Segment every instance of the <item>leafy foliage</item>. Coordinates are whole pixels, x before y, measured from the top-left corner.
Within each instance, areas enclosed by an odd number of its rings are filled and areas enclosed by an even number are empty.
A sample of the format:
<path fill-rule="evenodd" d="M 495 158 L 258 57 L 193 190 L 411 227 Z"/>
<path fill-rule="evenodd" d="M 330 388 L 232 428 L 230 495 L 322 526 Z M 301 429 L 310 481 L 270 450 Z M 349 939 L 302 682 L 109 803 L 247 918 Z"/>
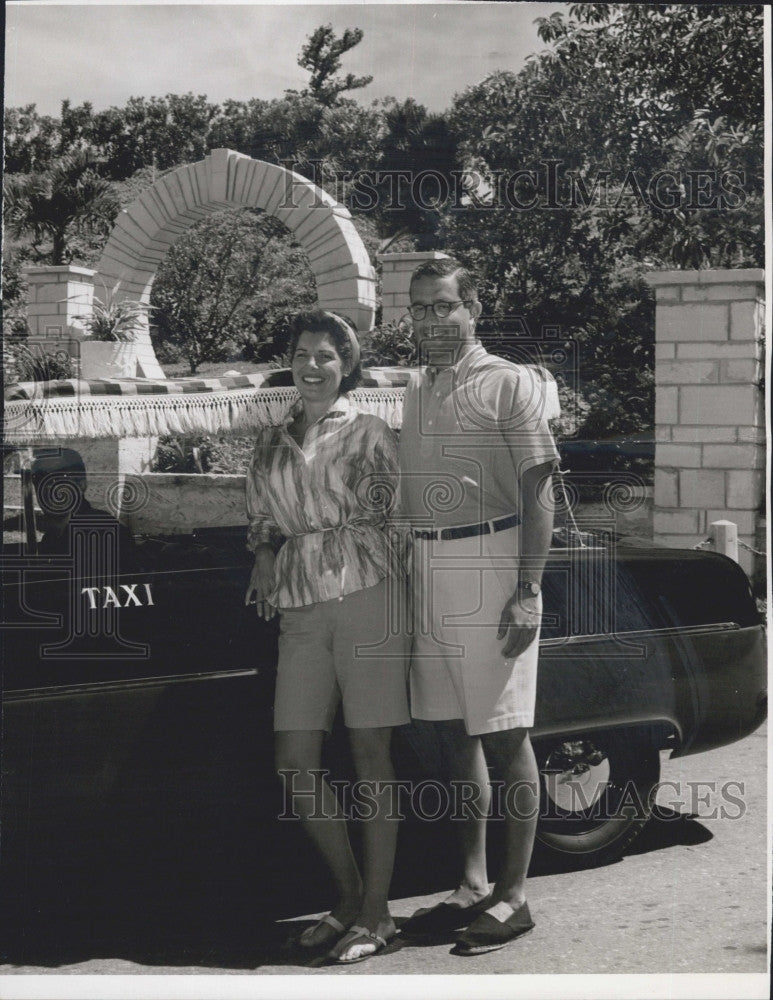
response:
<path fill-rule="evenodd" d="M 430 114 L 425 107 L 410 98 L 401 103 L 389 97 L 382 104 L 383 130 L 377 167 L 382 178 L 375 186 L 379 196 L 375 209 L 383 234 L 388 236 L 410 233 L 415 237 L 417 250 L 439 249 L 443 242 L 442 219 L 442 204 L 453 192 L 452 173 L 456 167 L 457 149 L 456 139 L 446 115 Z M 356 188 L 352 197 L 357 204 Z"/>
<path fill-rule="evenodd" d="M 377 326 L 363 337 L 362 350 L 362 361 L 367 366 L 409 366 L 417 362 L 416 347 L 410 325 L 400 322 L 390 322 Z"/>
<path fill-rule="evenodd" d="M 131 342 L 135 340 L 138 328 L 146 322 L 148 313 L 148 306 L 137 301 L 125 300 L 118 301 L 107 295 L 104 301 L 95 297 L 91 305 L 91 310 L 83 319 L 83 324 L 92 340 L 111 342 Z"/>
<path fill-rule="evenodd" d="M 48 168 L 55 157 L 58 146 L 61 122 L 50 116 L 41 116 L 37 113 L 35 103 L 18 108 L 6 108 L 4 112 L 4 145 L 5 161 L 4 165 L 6 174 L 25 174 L 42 172 Z"/>
<path fill-rule="evenodd" d="M 170 347 L 188 361 L 192 374 L 201 362 L 223 360 L 241 351 L 258 358 L 261 348 L 286 334 L 290 314 L 313 303 L 315 285 L 301 248 L 291 242 L 284 227 L 274 219 L 254 210 L 231 210 L 198 223 L 172 249 L 156 275 L 151 300 L 155 311 L 153 337 L 159 356 L 163 358 Z"/>
<path fill-rule="evenodd" d="M 152 472 L 181 473 L 200 473 L 245 474 L 254 446 L 254 439 L 234 437 L 227 438 L 210 435 L 191 435 L 189 436 L 164 436 L 160 438 L 152 468 Z"/>
<path fill-rule="evenodd" d="M 540 21 L 540 37 L 552 47 L 532 59 L 520 74 L 497 73 L 458 96 L 450 113 L 463 164 L 473 167 L 496 196 L 445 216 L 446 244 L 482 276 L 483 294 L 494 333 L 518 320 L 538 336 L 547 327 L 559 328 L 578 355 L 575 378 L 589 407 L 579 434 L 588 437 L 620 435 L 651 427 L 653 417 L 654 306 L 643 276 L 650 268 L 762 266 L 762 25 L 760 8 L 689 5 L 579 4 Z M 710 188 L 708 205 L 701 207 L 700 187 Z"/>
<path fill-rule="evenodd" d="M 375 167 L 378 158 L 379 139 L 382 129 L 380 116 L 374 109 L 361 107 L 353 101 L 341 98 L 331 106 L 326 106 L 308 94 L 295 94 L 288 92 L 282 99 L 271 101 L 256 99 L 245 102 L 227 101 L 212 128 L 209 141 L 212 148 L 219 146 L 233 149 L 259 159 L 288 167 L 308 178 L 343 203 L 348 197 L 348 184 L 342 179 L 359 171 Z"/>
<path fill-rule="evenodd" d="M 131 97 L 123 109 L 111 108 L 94 116 L 92 130 L 92 141 L 101 151 L 110 175 L 116 179 L 125 179 L 143 167 L 151 166 L 162 171 L 186 163 L 195 162 L 203 158 L 209 149 L 208 136 L 211 124 L 218 112 L 218 106 L 208 102 L 205 96 L 188 93 L 183 95 L 169 94 L 162 98 Z"/>
<path fill-rule="evenodd" d="M 75 374 L 72 358 L 66 350 L 53 352 L 34 351 L 22 340 L 12 340 L 4 342 L 3 353 L 3 382 L 4 386 L 26 381 L 44 381 L 74 378 Z"/>

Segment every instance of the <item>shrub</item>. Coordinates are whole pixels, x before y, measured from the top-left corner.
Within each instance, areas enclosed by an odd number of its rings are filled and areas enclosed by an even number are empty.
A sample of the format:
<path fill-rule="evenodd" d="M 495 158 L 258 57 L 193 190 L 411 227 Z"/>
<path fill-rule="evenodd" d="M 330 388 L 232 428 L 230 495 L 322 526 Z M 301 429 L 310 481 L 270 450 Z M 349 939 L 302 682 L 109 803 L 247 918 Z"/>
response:
<path fill-rule="evenodd" d="M 218 437 L 204 434 L 187 436 L 177 435 L 161 437 L 152 466 L 152 472 L 179 473 L 198 473 L 245 474 L 254 446 L 254 438 Z"/>
<path fill-rule="evenodd" d="M 28 381 L 44 381 L 74 378 L 75 372 L 73 361 L 68 352 L 63 350 L 52 352 L 35 353 L 24 342 L 18 341 L 5 343 L 3 355 L 3 384 L 8 385 Z"/>
<path fill-rule="evenodd" d="M 362 361 L 365 366 L 409 366 L 416 363 L 416 349 L 409 323 L 391 321 L 391 322 L 377 326 L 362 338 Z"/>

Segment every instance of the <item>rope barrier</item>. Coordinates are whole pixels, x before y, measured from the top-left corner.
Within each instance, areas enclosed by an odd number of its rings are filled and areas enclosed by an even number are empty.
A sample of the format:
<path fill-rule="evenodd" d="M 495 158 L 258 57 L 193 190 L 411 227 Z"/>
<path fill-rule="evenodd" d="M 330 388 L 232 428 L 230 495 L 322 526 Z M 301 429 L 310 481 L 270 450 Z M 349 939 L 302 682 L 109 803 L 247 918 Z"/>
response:
<path fill-rule="evenodd" d="M 766 553 L 754 548 L 738 538 L 737 545 L 759 556 L 764 557 Z M 693 546 L 693 550 L 701 549 L 714 543 L 714 538 L 710 536 Z"/>
<path fill-rule="evenodd" d="M 739 539 L 738 541 L 738 545 L 758 556 L 765 556 L 765 553 L 761 551 L 756 549 Z"/>

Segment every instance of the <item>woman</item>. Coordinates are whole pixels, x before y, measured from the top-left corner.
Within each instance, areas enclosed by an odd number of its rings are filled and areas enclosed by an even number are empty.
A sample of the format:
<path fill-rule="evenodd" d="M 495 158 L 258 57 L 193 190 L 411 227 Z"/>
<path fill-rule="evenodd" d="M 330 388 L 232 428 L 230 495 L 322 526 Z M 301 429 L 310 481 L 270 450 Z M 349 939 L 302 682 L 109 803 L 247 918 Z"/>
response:
<path fill-rule="evenodd" d="M 382 784 L 395 780 L 389 751 L 392 727 L 409 722 L 404 636 L 386 637 L 391 570 L 390 545 L 384 529 L 388 493 L 393 495 L 397 479 L 397 452 L 394 434 L 380 418 L 357 411 L 346 395 L 360 381 L 359 346 L 352 327 L 331 312 L 316 311 L 300 315 L 294 323 L 290 347 L 293 381 L 301 397 L 283 425 L 265 428 L 258 436 L 247 480 L 248 545 L 256 554 L 246 598 L 266 620 L 281 612 L 279 652 L 274 720 L 277 769 L 294 792 L 293 808 L 330 869 L 339 895 L 333 910 L 299 938 L 302 946 L 317 948 L 334 946 L 329 955 L 340 963 L 360 961 L 384 947 L 396 931 L 386 903 L 396 844 L 396 820 L 390 818 L 389 787 Z M 358 781 L 378 782 L 375 815 L 364 823 L 364 864 L 361 876 L 349 843 L 345 820 L 330 785 L 311 773 L 320 769 L 322 745 L 341 700 Z"/>

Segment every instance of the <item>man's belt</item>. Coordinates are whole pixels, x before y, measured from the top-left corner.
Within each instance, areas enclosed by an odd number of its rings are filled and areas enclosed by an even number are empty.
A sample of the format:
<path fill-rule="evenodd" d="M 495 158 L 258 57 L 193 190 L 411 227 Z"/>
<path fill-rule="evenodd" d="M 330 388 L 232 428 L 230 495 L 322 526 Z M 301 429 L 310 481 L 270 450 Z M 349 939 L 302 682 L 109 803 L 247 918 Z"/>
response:
<path fill-rule="evenodd" d="M 520 524 L 521 520 L 518 515 L 514 514 L 474 524 L 437 529 L 412 529 L 413 537 L 429 540 L 449 540 L 484 535 L 501 531 Z"/>

